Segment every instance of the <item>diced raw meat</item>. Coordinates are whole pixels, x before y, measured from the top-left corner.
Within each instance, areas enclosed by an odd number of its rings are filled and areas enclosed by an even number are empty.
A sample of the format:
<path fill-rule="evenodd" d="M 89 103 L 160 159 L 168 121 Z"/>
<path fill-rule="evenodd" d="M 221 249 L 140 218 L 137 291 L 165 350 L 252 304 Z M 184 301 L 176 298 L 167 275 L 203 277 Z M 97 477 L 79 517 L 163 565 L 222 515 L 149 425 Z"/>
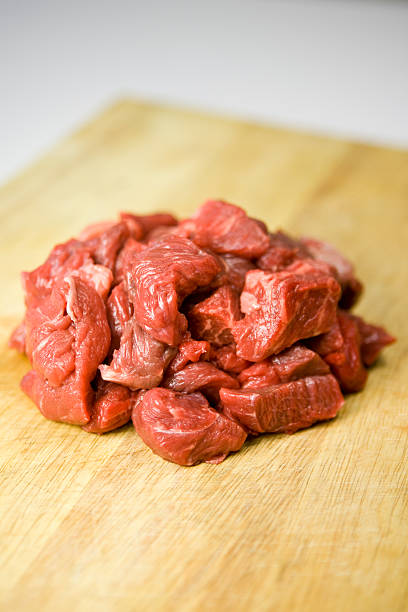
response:
<path fill-rule="evenodd" d="M 220 389 L 220 395 L 224 414 L 230 418 L 235 420 L 251 431 L 260 432 L 276 432 L 293 433 L 298 430 L 309 426 L 318 421 L 334 418 L 344 403 L 337 381 L 331 374 L 320 376 L 313 376 L 282 384 L 258 389 Z"/>
<path fill-rule="evenodd" d="M 225 285 L 214 292 L 211 296 L 192 307 L 188 314 L 188 318 L 190 329 L 194 337 L 208 341 L 217 346 L 229 344 L 233 341 L 232 330 L 233 325 L 241 318 L 238 295 L 230 286 Z"/>
<path fill-rule="evenodd" d="M 343 256 L 340 252 L 331 245 L 325 242 L 310 238 L 302 238 L 301 242 L 307 249 L 313 258 L 328 264 L 335 270 L 336 276 L 342 288 L 342 294 L 339 304 L 340 308 L 349 309 L 354 305 L 362 292 L 363 287 L 360 281 L 355 277 L 354 268 L 350 261 Z"/>
<path fill-rule="evenodd" d="M 318 354 L 301 345 L 295 345 L 278 354 L 258 363 L 252 365 L 241 372 L 238 379 L 243 388 L 259 388 L 288 382 L 309 376 L 322 375 L 330 373 L 329 367 Z"/>
<path fill-rule="evenodd" d="M 115 262 L 114 271 L 114 278 L 116 283 L 119 283 L 125 280 L 125 276 L 126 272 L 124 267 L 129 257 L 129 253 L 139 253 L 145 249 L 146 245 L 138 241 L 133 238 L 128 238 L 124 244 L 123 248 L 119 252 Z"/>
<path fill-rule="evenodd" d="M 90 239 L 83 243 L 84 247 L 88 249 L 96 263 L 108 267 L 113 271 L 118 253 L 125 243 L 129 236 L 129 231 L 126 223 L 121 222 L 109 227 L 102 233 Z"/>
<path fill-rule="evenodd" d="M 254 265 L 250 260 L 233 255 L 226 254 L 224 255 L 219 255 L 218 257 L 222 270 L 212 283 L 213 288 L 220 287 L 226 285 L 230 285 L 239 295 L 244 288 L 246 273 L 250 270 L 255 269 Z"/>
<path fill-rule="evenodd" d="M 99 365 L 100 374 L 104 380 L 118 383 L 127 386 L 132 390 L 149 389 L 160 384 L 164 371 L 176 353 L 176 349 L 162 343 L 154 338 L 138 325 L 133 315 L 123 326 L 119 349 L 115 350 L 110 365 Z"/>
<path fill-rule="evenodd" d="M 140 226 L 142 230 L 142 234 L 139 236 L 134 236 L 136 239 L 145 238 L 148 233 L 159 227 L 166 226 L 171 227 L 177 225 L 178 221 L 173 215 L 166 213 L 158 213 L 147 215 L 135 215 L 131 213 L 122 212 L 120 215 L 121 220 L 127 222 L 131 228 L 134 223 Z"/>
<path fill-rule="evenodd" d="M 187 394 L 177 393 L 171 390 L 161 388 L 157 388 L 146 392 L 142 392 L 132 412 L 132 418 L 136 431 L 147 445 L 157 454 L 169 461 L 182 465 L 188 466 L 196 464 L 202 461 L 217 463 L 221 462 L 230 452 L 240 450 L 246 438 L 246 434 L 243 428 L 236 423 L 211 408 L 201 393 Z"/>
<path fill-rule="evenodd" d="M 206 341 L 202 341 L 192 340 L 190 335 L 190 337 L 182 342 L 178 347 L 176 356 L 174 358 L 167 368 L 166 375 L 170 376 L 181 370 L 190 362 L 195 363 L 201 359 L 206 360 L 209 358 L 210 352 L 210 344 Z"/>
<path fill-rule="evenodd" d="M 72 239 L 62 244 L 55 246 L 44 263 L 32 271 L 22 273 L 22 280 L 23 288 L 25 293 L 26 305 L 34 299 L 39 299 L 49 296 L 54 286 L 64 280 L 65 276 L 89 263 L 93 263 L 91 258 L 89 249 L 85 247 L 83 243 L 77 240 Z"/>
<path fill-rule="evenodd" d="M 86 283 L 94 288 L 99 295 L 104 299 L 105 301 L 109 293 L 113 280 L 113 275 L 110 269 L 102 265 L 96 265 L 90 262 L 84 264 L 82 267 L 72 272 L 71 276 L 80 278 Z"/>
<path fill-rule="evenodd" d="M 130 254 L 127 264 L 127 284 L 131 301 L 134 307 L 134 315 L 138 323 L 157 340 L 174 346 L 179 344 L 187 327 L 187 321 L 178 309 L 183 299 L 199 287 L 208 285 L 219 271 L 219 266 L 213 256 L 201 250 L 191 240 L 170 234 L 138 254 Z"/>
<path fill-rule="evenodd" d="M 395 342 L 395 338 L 389 334 L 384 328 L 367 323 L 360 317 L 353 315 L 353 318 L 357 323 L 361 338 L 361 355 L 364 365 L 368 367 L 372 365 L 376 360 L 384 347 Z"/>
<path fill-rule="evenodd" d="M 344 392 L 356 392 L 361 390 L 365 385 L 368 374 L 363 364 L 361 357 L 361 337 L 358 325 L 354 318 L 345 312 L 339 311 L 337 316 L 339 325 L 343 340 L 343 344 L 340 349 L 325 356 L 324 359 L 329 364 L 332 371 L 339 382 L 341 387 Z"/>
<path fill-rule="evenodd" d="M 329 331 L 325 333 L 312 338 L 307 339 L 305 342 L 309 348 L 316 352 L 323 357 L 331 353 L 342 349 L 344 343 L 343 338 L 337 317 Z"/>
<path fill-rule="evenodd" d="M 270 272 L 277 272 L 282 270 L 290 265 L 299 259 L 304 259 L 310 257 L 309 253 L 300 241 L 294 239 L 281 231 L 269 235 L 270 243 L 268 250 L 257 260 L 257 266 L 261 269 Z"/>
<path fill-rule="evenodd" d="M 16 350 L 22 354 L 25 354 L 25 321 L 23 320 L 14 330 L 11 335 L 8 342 L 9 347 Z"/>
<path fill-rule="evenodd" d="M 132 405 L 131 404 L 131 392 L 125 387 L 111 382 L 98 381 L 98 386 L 94 402 L 91 411 L 91 417 L 89 422 L 81 428 L 88 432 L 102 434 L 120 427 L 128 423 L 131 418 Z"/>
<path fill-rule="evenodd" d="M 311 261 L 300 261 L 277 273 L 268 273 L 258 270 L 248 272 L 244 290 L 241 296 L 241 311 L 247 314 L 244 318 L 234 324 L 232 331 L 237 347 L 237 355 L 251 361 L 259 361 L 286 348 L 301 339 L 317 335 L 329 330 L 335 320 L 336 308 L 340 293 L 340 286 L 331 275 Z"/>
<path fill-rule="evenodd" d="M 52 291 L 50 298 L 37 303 L 35 307 L 28 308 L 26 313 L 27 353 L 36 371 L 30 371 L 22 381 L 22 388 L 35 402 L 43 414 L 49 419 L 82 425 L 89 421 L 93 392 L 90 384 L 96 373 L 99 364 L 107 354 L 110 343 L 110 332 L 103 300 L 95 290 L 80 279 L 70 276 Z"/>
<path fill-rule="evenodd" d="M 113 289 L 107 301 L 106 307 L 108 319 L 111 331 L 111 349 L 119 349 L 120 341 L 126 323 L 131 319 L 133 310 L 129 300 L 125 286 L 126 285 L 122 282 Z"/>
<path fill-rule="evenodd" d="M 269 238 L 264 228 L 255 220 L 248 217 L 242 208 L 222 201 L 214 201 L 210 200 L 200 207 L 192 219 L 194 223 L 194 242 L 202 247 L 207 247 L 217 253 L 226 253 L 250 259 L 259 257 L 269 248 Z"/>
<path fill-rule="evenodd" d="M 235 343 L 232 343 L 221 347 L 212 347 L 211 354 L 211 361 L 215 363 L 216 366 L 225 371 L 237 374 L 250 365 L 250 362 L 236 355 L 236 347 Z"/>
<path fill-rule="evenodd" d="M 211 402 L 217 403 L 219 399 L 219 390 L 221 387 L 232 388 L 239 388 L 239 383 L 235 378 L 220 370 L 210 363 L 202 361 L 203 362 L 191 363 L 185 366 L 185 368 L 170 376 L 165 378 L 162 385 L 167 388 L 186 393 L 191 393 L 198 390 L 208 397 Z"/>

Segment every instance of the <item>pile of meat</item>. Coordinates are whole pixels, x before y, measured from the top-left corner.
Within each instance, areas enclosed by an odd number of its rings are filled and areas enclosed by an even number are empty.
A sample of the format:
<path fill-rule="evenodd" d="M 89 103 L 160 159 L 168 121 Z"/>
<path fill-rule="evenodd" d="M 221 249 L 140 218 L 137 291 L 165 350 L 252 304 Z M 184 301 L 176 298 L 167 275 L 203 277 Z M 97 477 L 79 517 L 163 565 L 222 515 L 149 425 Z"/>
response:
<path fill-rule="evenodd" d="M 369 324 L 349 312 L 363 289 L 349 262 L 329 244 L 309 238 L 295 239 L 282 232 L 270 233 L 264 223 L 249 217 L 240 207 L 221 201 L 208 201 L 189 219 L 178 222 L 171 214 L 140 216 L 122 212 L 119 222 L 104 222 L 86 228 L 79 237 L 55 247 L 43 265 L 22 275 L 26 307 L 24 320 L 11 336 L 10 345 L 28 356 L 32 366 L 20 385 L 47 419 L 78 425 L 88 432 L 104 433 L 122 426 L 131 419 L 138 434 L 153 451 L 165 459 L 184 465 L 222 461 L 230 451 L 239 451 L 248 436 L 268 432 L 290 433 L 336 416 L 344 402 L 342 393 L 362 390 L 367 378 L 367 368 L 376 360 L 382 348 L 395 340 L 382 328 Z"/>

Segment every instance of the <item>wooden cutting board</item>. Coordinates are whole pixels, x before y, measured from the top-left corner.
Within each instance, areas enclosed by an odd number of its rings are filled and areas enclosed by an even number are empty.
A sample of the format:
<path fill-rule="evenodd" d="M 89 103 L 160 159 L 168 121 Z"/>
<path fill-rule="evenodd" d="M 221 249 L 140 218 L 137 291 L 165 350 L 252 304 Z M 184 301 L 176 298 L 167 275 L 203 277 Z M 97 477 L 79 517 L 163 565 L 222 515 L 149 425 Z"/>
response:
<path fill-rule="evenodd" d="M 109 108 L 0 191 L 1 312 L 1 424 L 1 599 L 4 610 L 79 611 L 172 610 L 399 611 L 408 609 L 408 363 L 407 359 L 408 215 L 408 153 L 336 140 L 123 100 Z M 38 266 L 54 244 L 76 234 L 86 223 L 114 217 L 121 208 L 142 212 L 160 209 L 186 215 L 211 195 L 239 203 L 274 227 L 328 239 L 352 257 L 367 288 L 357 310 L 372 321 L 385 324 L 399 339 L 373 369 L 365 392 L 349 397 L 337 420 L 291 435 L 272 435 L 253 440 L 219 466 L 205 464 L 186 469 L 163 461 L 146 448 L 130 427 L 99 437 L 78 428 L 46 421 L 19 389 L 19 380 L 29 367 L 26 359 L 7 349 L 6 338 L 24 310 L 18 272 Z"/>

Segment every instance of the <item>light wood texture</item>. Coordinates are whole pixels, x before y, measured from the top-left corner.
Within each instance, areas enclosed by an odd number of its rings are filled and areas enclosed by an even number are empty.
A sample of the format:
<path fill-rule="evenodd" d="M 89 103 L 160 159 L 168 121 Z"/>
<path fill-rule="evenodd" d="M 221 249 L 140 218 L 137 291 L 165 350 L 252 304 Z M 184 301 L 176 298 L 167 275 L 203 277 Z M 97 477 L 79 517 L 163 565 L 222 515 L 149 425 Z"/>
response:
<path fill-rule="evenodd" d="M 408 270 L 408 153 L 372 147 L 123 100 L 107 110 L 0 191 L 1 282 L 0 307 L 1 352 L 0 371 L 1 397 L 0 430 L 1 458 L 1 599 L 4 610 L 78 611 L 177 610 L 394 611 L 408 610 L 408 499 L 407 484 L 408 422 L 407 302 Z M 7 336 L 23 311 L 18 272 L 38 265 L 53 245 L 77 233 L 87 223 L 113 217 L 118 210 L 172 210 L 182 217 L 211 195 L 241 204 L 270 225 L 331 240 L 354 260 L 367 289 L 357 311 L 387 327 L 400 338 L 373 369 L 365 392 L 349 397 L 338 419 L 289 436 L 271 435 L 254 440 L 219 466 L 205 465 L 186 469 L 163 461 L 144 446 L 131 427 L 99 437 L 73 427 L 46 421 L 19 389 L 19 380 L 28 368 L 26 359 L 5 348 Z"/>

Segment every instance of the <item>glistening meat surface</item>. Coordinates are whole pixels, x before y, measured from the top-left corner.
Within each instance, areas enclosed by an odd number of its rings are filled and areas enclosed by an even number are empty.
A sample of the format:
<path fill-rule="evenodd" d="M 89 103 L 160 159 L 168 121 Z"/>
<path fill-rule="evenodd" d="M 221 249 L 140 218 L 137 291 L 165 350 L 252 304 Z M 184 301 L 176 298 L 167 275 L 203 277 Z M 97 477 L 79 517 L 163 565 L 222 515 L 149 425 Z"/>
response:
<path fill-rule="evenodd" d="M 152 451 L 165 459 L 186 466 L 201 462 L 218 463 L 242 447 L 247 436 L 273 432 L 290 433 L 336 417 L 344 402 L 342 393 L 361 391 L 365 385 L 370 367 L 384 348 L 396 340 L 388 332 L 350 312 L 363 288 L 350 261 L 334 247 L 318 239 L 294 237 L 281 230 L 272 230 L 239 207 L 221 200 L 208 200 L 189 218 L 179 221 L 170 213 L 149 214 L 121 213 L 118 221 L 101 221 L 85 228 L 80 235 L 54 247 L 45 262 L 30 272 L 22 273 L 26 309 L 22 323 L 11 334 L 9 346 L 28 356 L 32 366 L 20 385 L 46 418 L 81 426 L 86 432 L 104 434 L 127 424 L 131 417 L 136 431 Z"/>

